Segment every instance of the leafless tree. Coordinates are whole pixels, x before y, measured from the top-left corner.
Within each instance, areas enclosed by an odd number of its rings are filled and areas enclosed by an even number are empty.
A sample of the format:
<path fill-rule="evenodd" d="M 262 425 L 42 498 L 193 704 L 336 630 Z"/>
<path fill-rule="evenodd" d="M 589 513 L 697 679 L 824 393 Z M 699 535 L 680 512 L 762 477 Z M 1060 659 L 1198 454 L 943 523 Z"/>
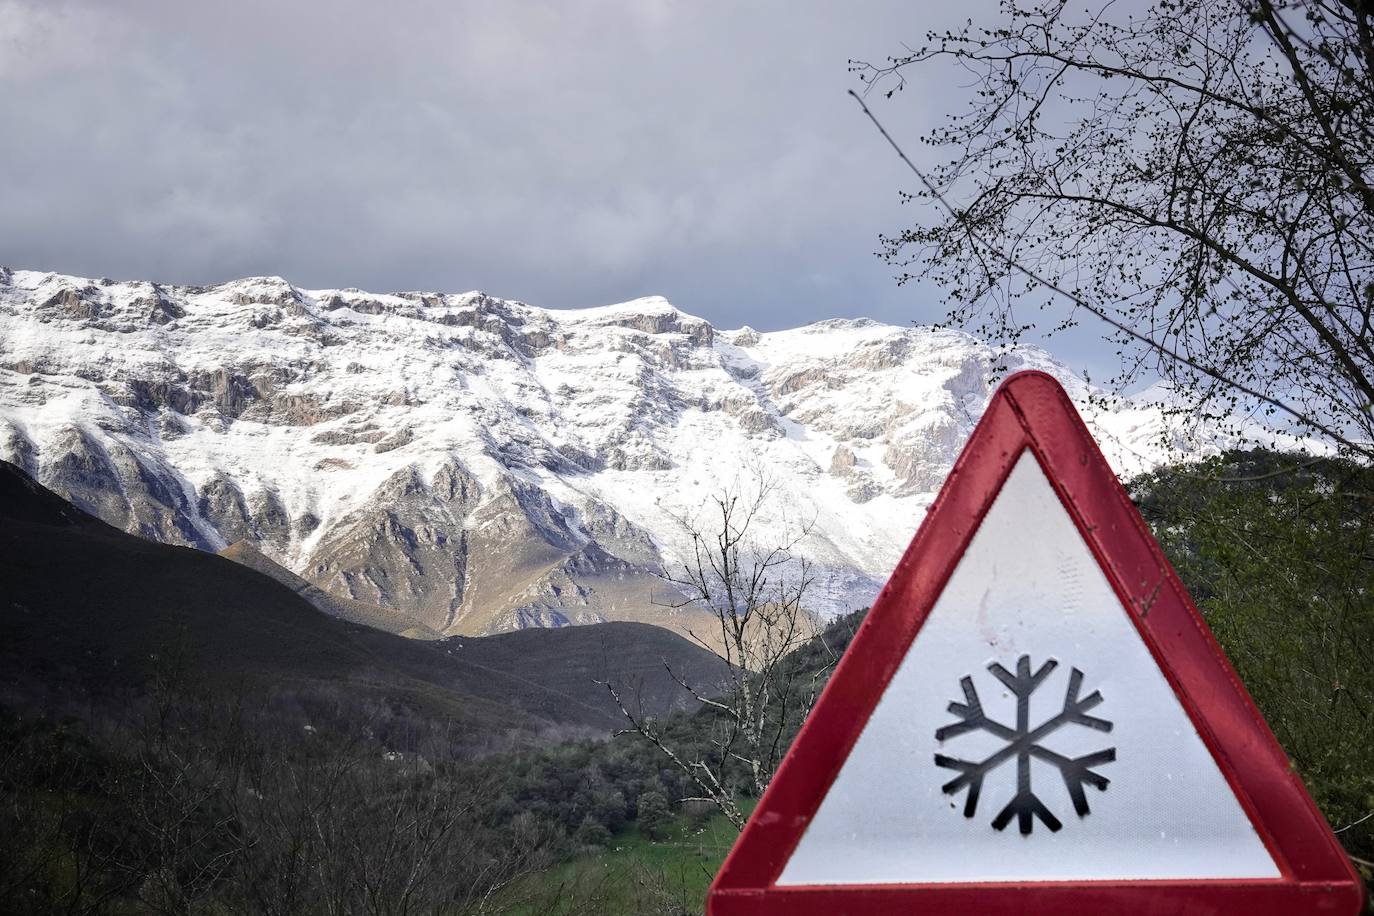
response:
<path fill-rule="evenodd" d="M 1052 333 L 1087 319 L 1101 323 L 1124 363 L 1111 384 L 1119 391 L 1157 373 L 1182 397 L 1171 409 L 1187 417 L 1225 423 L 1239 415 L 1264 415 L 1369 459 L 1374 456 L 1374 8 L 1368 0 L 1157 0 L 1146 7 L 1105 2 L 1088 9 L 1059 0 L 1038 4 L 1004 0 L 999 23 L 928 35 L 924 46 L 878 64 L 851 62 L 866 91 L 892 97 L 917 67 L 948 66 L 937 77 L 971 79 L 970 103 L 921 138 L 941 159 L 929 171 L 919 167 L 887 136 L 921 184 L 907 199 L 930 202 L 917 225 L 883 239 L 883 256 L 900 270 L 899 283 L 928 278 L 946 289 L 950 320 L 1012 345 L 1033 329 Z"/>
<path fill-rule="evenodd" d="M 813 566 L 795 550 L 811 532 L 814 521 L 793 521 L 765 534 L 761 520 L 778 497 L 775 483 L 760 469 L 754 469 L 692 513 L 675 516 L 692 549 L 687 561 L 663 574 L 672 596 L 658 599 L 672 608 L 707 608 L 712 614 L 711 633 L 691 633 L 697 642 L 723 659 L 723 684 L 690 684 L 669 667 L 669 673 L 715 717 L 706 749 L 675 742 L 663 723 L 642 714 L 620 685 L 606 684 L 631 726 L 626 730 L 643 736 L 688 776 L 701 794 L 691 799 L 712 801 L 738 829 L 745 823 L 732 773 L 742 773 L 746 791 L 757 796 L 766 788 L 787 749 L 788 738 L 811 709 L 823 679 L 823 671 L 803 669 L 793 654 L 817 633 L 816 621 L 805 604 L 814 580 Z"/>

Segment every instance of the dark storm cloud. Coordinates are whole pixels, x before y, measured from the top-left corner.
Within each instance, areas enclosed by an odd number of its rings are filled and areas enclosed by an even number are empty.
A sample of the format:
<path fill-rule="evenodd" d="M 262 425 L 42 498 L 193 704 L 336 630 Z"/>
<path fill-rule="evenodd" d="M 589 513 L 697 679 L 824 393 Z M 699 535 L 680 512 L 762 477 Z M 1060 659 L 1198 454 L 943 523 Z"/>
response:
<path fill-rule="evenodd" d="M 943 3 L 685 3 L 217 2 L 0 2 L 0 263 L 83 274 L 201 284 L 249 274 L 279 274 L 301 285 L 486 291 L 549 306 L 583 306 L 657 293 L 723 326 L 783 327 L 825 317 L 865 314 L 895 322 L 938 317 L 933 291 L 898 290 L 874 252 L 879 231 L 896 229 L 905 217 L 895 194 L 911 182 L 848 97 L 847 57 L 881 58 L 939 25 Z M 882 108 L 912 146 L 939 92 L 917 84 Z"/>

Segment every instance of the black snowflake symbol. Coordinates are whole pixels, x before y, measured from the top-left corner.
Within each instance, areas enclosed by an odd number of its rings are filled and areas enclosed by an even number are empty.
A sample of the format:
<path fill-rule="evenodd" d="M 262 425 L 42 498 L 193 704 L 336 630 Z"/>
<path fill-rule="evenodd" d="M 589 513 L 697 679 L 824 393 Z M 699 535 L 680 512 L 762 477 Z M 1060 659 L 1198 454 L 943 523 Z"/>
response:
<path fill-rule="evenodd" d="M 1083 786 L 1089 784 L 1104 792 L 1110 781 L 1090 768 L 1115 760 L 1115 747 L 1076 758 L 1065 757 L 1038 744 L 1044 737 L 1070 723 L 1110 733 L 1112 722 L 1086 714 L 1104 700 L 1098 691 L 1079 698 L 1084 674 L 1076 668 L 1072 670 L 1062 710 L 1033 729 L 1029 725 L 1030 697 L 1059 663 L 1051 658 L 1032 674 L 1030 655 L 1022 655 L 1014 674 L 996 662 L 987 667 L 1017 698 L 1017 723 L 1014 729 L 989 718 L 983 709 L 971 676 L 960 679 L 966 702 L 951 702 L 947 709 L 961 720 L 938 729 L 935 736 L 939 742 L 972 731 L 982 730 L 1008 742 L 1006 746 L 981 761 L 967 761 L 936 753 L 936 766 L 956 770 L 961 774 L 941 787 L 950 796 L 967 787 L 964 816 L 973 818 L 986 775 L 1015 756 L 1017 764 L 1017 793 L 992 821 L 994 829 L 1003 830 L 1015 815 L 1021 835 L 1031 834 L 1036 816 L 1052 831 L 1058 831 L 1063 825 L 1031 789 L 1031 757 L 1057 767 L 1080 818 L 1090 812 Z"/>

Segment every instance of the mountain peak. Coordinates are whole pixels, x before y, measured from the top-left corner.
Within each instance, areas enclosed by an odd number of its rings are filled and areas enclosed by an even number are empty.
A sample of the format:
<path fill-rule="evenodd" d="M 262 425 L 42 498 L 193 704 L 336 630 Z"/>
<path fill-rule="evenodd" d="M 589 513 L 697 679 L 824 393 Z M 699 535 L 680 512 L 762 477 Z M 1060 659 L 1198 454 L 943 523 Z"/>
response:
<path fill-rule="evenodd" d="M 785 331 L 722 331 L 656 295 L 585 310 L 544 309 L 480 292 L 375 294 L 353 289 L 303 290 L 278 277 L 247 278 L 209 288 L 117 283 L 14 270 L 0 286 L 0 456 L 33 471 L 41 482 L 114 526 L 159 540 L 263 558 L 356 609 L 387 609 L 415 631 L 450 634 L 621 619 L 660 623 L 688 633 L 702 622 L 691 610 L 670 611 L 660 572 L 691 560 L 691 537 L 681 524 L 723 487 L 746 486 L 755 472 L 772 480 L 776 499 L 755 519 L 762 542 L 787 540 L 797 517 L 816 520 L 797 552 L 815 565 L 814 608 L 827 614 L 867 604 L 898 557 L 985 405 L 1001 366 L 1046 368 L 1065 383 L 1119 471 L 1135 472 L 1167 458 L 1168 418 L 1137 404 L 1113 412 L 1087 403 L 1088 386 L 1043 351 L 1025 347 L 1006 354 L 962 332 L 888 325 L 865 318 L 832 319 Z M 1228 444 L 1219 436 L 1198 444 L 1204 451 Z"/>
<path fill-rule="evenodd" d="M 815 332 L 823 332 L 835 330 L 845 330 L 864 329 L 877 327 L 886 328 L 893 328 L 894 326 L 866 317 L 858 317 L 854 318 L 837 318 L 817 320 L 797 329 Z"/>

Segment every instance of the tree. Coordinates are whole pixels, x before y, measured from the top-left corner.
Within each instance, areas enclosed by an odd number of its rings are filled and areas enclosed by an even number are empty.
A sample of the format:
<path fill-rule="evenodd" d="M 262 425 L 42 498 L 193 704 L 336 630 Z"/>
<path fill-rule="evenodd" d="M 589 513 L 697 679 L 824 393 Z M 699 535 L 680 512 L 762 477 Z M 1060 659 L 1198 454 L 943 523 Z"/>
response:
<path fill-rule="evenodd" d="M 1374 865 L 1374 700 L 1374 467 L 1333 458 L 1312 459 L 1296 467 L 1290 455 L 1251 450 L 1160 469 L 1131 481 L 1128 489 L 1313 796 L 1347 850 L 1369 878 Z"/>
<path fill-rule="evenodd" d="M 805 603 L 814 577 L 809 562 L 795 554 L 796 546 L 810 533 L 811 523 L 784 524 L 764 534 L 762 520 L 775 497 L 775 485 L 758 469 L 715 495 L 699 512 L 677 518 L 692 552 L 686 562 L 662 575 L 672 594 L 663 601 L 671 607 L 703 607 L 711 612 L 713 633 L 692 633 L 695 640 L 721 657 L 723 684 L 689 684 L 669 668 L 669 673 L 702 704 L 712 721 L 705 747 L 633 710 L 621 686 L 606 684 L 634 731 L 650 742 L 686 775 L 701 794 L 691 799 L 711 801 L 741 830 L 746 820 L 736 800 L 740 790 L 759 796 L 769 783 L 797 727 L 813 706 L 826 672 L 839 656 L 832 654 L 824 668 L 803 666 L 796 654 L 818 631 Z"/>
<path fill-rule="evenodd" d="M 671 813 L 666 796 L 658 790 L 648 790 L 639 797 L 637 820 L 642 832 L 652 840 L 659 840 L 665 838 L 671 819 Z"/>
<path fill-rule="evenodd" d="M 580 845 L 586 847 L 604 847 L 609 844 L 611 836 L 609 829 L 605 825 L 589 814 L 583 818 L 574 835 L 574 840 Z"/>
<path fill-rule="evenodd" d="M 931 279 L 947 292 L 950 319 L 1011 345 L 1035 328 L 1052 333 L 1088 318 L 1099 322 L 1124 359 L 1112 383 L 1119 391 L 1154 372 L 1171 384 L 1180 399 L 1170 408 L 1188 418 L 1229 424 L 1237 414 L 1257 413 L 1335 442 L 1367 459 L 1374 455 L 1374 5 L 1364 0 L 1158 0 L 1144 9 L 1103 2 L 1081 14 L 1064 0 L 1037 5 L 1005 0 L 997 26 L 928 34 L 926 46 L 878 65 L 852 61 L 866 89 L 893 96 L 914 67 L 951 64 L 976 90 L 970 104 L 922 138 L 945 158 L 926 174 L 887 137 L 922 183 L 907 199 L 929 201 L 924 222 L 884 238 L 882 256 L 901 271 L 897 280 Z M 1054 317 L 1045 325 L 1029 304 Z"/>

